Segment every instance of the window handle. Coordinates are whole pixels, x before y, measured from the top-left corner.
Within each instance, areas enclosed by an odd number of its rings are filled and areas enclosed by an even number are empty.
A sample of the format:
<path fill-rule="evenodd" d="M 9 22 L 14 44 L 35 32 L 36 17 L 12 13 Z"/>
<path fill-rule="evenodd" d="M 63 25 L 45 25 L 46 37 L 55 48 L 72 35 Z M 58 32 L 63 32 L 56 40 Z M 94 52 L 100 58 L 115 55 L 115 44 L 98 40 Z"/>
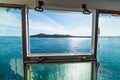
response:
<path fill-rule="evenodd" d="M 82 56 L 81 59 L 82 60 L 86 60 L 88 58 L 86 56 Z"/>
<path fill-rule="evenodd" d="M 40 57 L 37 59 L 38 62 L 42 62 L 46 59 L 44 57 Z"/>

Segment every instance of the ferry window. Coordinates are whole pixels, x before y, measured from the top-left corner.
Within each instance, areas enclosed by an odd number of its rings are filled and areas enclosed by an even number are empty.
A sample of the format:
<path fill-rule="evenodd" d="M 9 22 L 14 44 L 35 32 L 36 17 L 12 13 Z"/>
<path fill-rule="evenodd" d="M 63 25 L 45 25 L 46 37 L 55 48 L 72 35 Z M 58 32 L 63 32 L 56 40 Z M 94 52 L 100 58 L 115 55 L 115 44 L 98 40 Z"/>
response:
<path fill-rule="evenodd" d="M 30 45 L 30 54 L 91 54 L 91 50 L 92 30 L 92 14 L 88 15 L 87 15 L 82 14 L 82 12 L 75 13 L 65 12 L 59 12 L 51 11 L 47 12 L 47 11 L 41 13 L 33 10 L 29 10 L 29 15 L 28 13 L 29 19 L 29 27 Z"/>
<path fill-rule="evenodd" d="M 3 7 L 0 3 L 0 80 L 24 80 L 24 76 L 23 71 L 24 73 L 23 64 L 22 47 L 22 15 L 21 17 L 22 10 L 18 8 L 14 8 L 14 5 L 11 5 L 11 8 L 9 4 L 9 7 L 5 7 L 6 5 Z"/>
<path fill-rule="evenodd" d="M 38 12 L 33 10 L 29 10 L 28 15 L 28 21 L 29 27 L 26 31 L 27 34 L 28 32 L 28 36 L 26 36 L 26 46 L 26 55 L 24 55 L 26 59 L 24 59 L 25 65 L 24 63 L 25 73 L 25 79 L 30 80 L 37 80 L 35 79 L 47 80 L 51 79 L 52 80 L 68 80 L 66 79 L 72 80 L 70 79 L 77 80 L 96 80 L 96 78 L 97 66 L 96 68 L 97 62 L 96 55 L 94 47 L 96 46 L 96 39 L 93 35 L 95 34 L 95 31 L 92 24 L 94 20 L 93 19 L 93 12 L 89 15 L 82 14 L 82 12 L 59 12 L 52 11 Z"/>
<path fill-rule="evenodd" d="M 85 15 L 80 12 L 57 12 L 53 11 L 47 12 L 40 13 L 42 12 L 37 12 L 33 10 L 28 10 L 26 9 L 28 8 L 23 5 L 13 5 L 1 4 L 0 11 L 0 45 L 0 54 L 0 64 L 3 66 L 0 66 L 0 79 L 3 80 L 15 79 L 18 80 L 39 80 L 37 79 L 46 80 L 96 80 L 97 70 L 96 48 L 97 44 L 97 38 L 95 34 L 97 33 L 97 27 L 91 23 L 96 20 L 93 20 L 93 12 L 89 15 Z M 4 7 L 7 6 L 9 7 Z M 14 6 L 13 8 L 11 7 Z"/>
<path fill-rule="evenodd" d="M 99 23 L 98 25 L 100 29 L 100 33 L 98 37 L 98 52 L 97 50 L 98 56 L 99 65 L 98 74 L 98 80 L 119 80 L 120 78 L 120 64 L 119 66 L 120 62 L 119 56 L 120 54 L 120 30 L 119 32 L 120 28 L 120 12 L 118 11 L 112 11 L 102 10 L 98 10 L 99 14 L 98 15 Z"/>

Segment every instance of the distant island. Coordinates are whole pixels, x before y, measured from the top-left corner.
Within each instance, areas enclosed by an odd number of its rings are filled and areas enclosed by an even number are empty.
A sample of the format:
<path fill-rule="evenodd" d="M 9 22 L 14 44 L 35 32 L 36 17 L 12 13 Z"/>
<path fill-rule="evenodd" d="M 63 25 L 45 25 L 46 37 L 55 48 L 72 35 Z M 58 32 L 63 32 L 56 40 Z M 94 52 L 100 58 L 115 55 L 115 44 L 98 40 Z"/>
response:
<path fill-rule="evenodd" d="M 99 38 L 120 38 L 120 36 L 99 36 Z"/>
<path fill-rule="evenodd" d="M 44 38 L 71 38 L 69 37 L 76 38 L 91 38 L 91 36 L 75 36 L 69 35 L 57 34 L 47 34 L 42 33 L 38 34 L 29 36 L 31 37 L 35 38 L 33 37 Z"/>

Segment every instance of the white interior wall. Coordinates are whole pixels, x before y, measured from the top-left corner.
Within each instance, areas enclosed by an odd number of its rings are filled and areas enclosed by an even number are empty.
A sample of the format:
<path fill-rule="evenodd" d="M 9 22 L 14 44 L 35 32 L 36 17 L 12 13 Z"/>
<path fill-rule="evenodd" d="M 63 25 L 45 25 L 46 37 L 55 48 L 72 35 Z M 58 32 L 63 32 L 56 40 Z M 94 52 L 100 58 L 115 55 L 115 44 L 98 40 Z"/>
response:
<path fill-rule="evenodd" d="M 80 11 L 81 10 L 80 7 L 81 9 L 81 4 L 87 4 L 87 7 L 90 9 L 101 9 L 112 10 L 116 10 L 120 11 L 120 0 L 41 0 L 45 2 L 45 7 L 44 8 L 49 10 L 50 9 L 55 10 L 53 9 L 58 10 L 67 10 L 76 11 Z M 25 4 L 30 8 L 34 8 L 36 5 L 37 0 L 0 0 L 0 3 L 4 3 L 15 4 Z"/>

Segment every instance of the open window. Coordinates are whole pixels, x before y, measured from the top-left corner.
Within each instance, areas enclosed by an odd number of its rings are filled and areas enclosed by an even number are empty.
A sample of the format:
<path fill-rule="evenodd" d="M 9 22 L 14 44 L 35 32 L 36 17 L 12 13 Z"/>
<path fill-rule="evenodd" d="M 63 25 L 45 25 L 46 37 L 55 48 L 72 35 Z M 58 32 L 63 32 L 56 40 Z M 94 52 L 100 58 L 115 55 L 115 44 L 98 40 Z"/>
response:
<path fill-rule="evenodd" d="M 55 80 L 71 80 L 69 79 L 76 80 L 96 80 L 97 65 L 96 52 L 97 41 L 95 33 L 97 33 L 97 28 L 95 27 L 95 23 L 93 18 L 95 17 L 94 12 L 89 15 L 82 14 L 81 12 L 74 12 L 50 11 L 38 12 L 33 10 L 29 10 L 28 14 L 26 10 L 29 27 L 28 29 L 27 27 L 25 33 L 27 34 L 25 38 L 26 42 L 24 43 L 26 46 L 26 53 L 24 61 L 24 63 L 26 75 L 25 74 L 27 80 L 35 80 L 37 79 L 46 80 L 50 79 Z"/>
<path fill-rule="evenodd" d="M 98 37 L 98 52 L 97 50 L 98 56 L 98 60 L 100 64 L 99 63 L 98 76 L 98 80 L 116 80 L 114 79 L 119 80 L 120 78 L 120 67 L 119 69 L 120 65 L 119 66 L 120 62 L 119 60 L 120 48 L 120 21 L 119 23 L 120 19 L 120 12 L 118 11 L 102 10 L 97 10 L 98 24 L 100 31 L 100 33 Z"/>
<path fill-rule="evenodd" d="M 5 7 L 11 7 L 20 8 L 20 12 L 18 13 L 22 13 L 22 18 L 19 18 L 22 20 L 21 24 L 22 30 L 21 28 L 22 39 L 22 43 L 24 44 L 21 44 L 23 49 L 22 50 L 23 54 L 24 74 L 25 80 L 35 80 L 37 79 L 46 80 L 50 79 L 53 80 L 96 80 L 97 76 L 97 60 L 96 56 L 97 44 L 97 34 L 96 17 L 95 12 L 94 12 L 89 15 L 85 15 L 80 12 L 72 12 L 52 11 L 38 12 L 33 10 L 29 10 L 23 5 L 5 5 L 1 4 L 0 6 Z M 16 61 L 17 60 L 12 60 L 12 62 Z M 14 34 L 15 35 L 18 33 Z M 15 49 L 18 50 L 20 49 Z"/>
<path fill-rule="evenodd" d="M 0 80 L 24 80 L 24 76 L 23 61 L 23 56 L 22 51 L 23 53 L 22 40 L 22 31 L 24 30 L 22 30 L 24 26 L 24 12 L 25 6 L 23 5 L 19 5 L 5 4 L 1 4 L 0 2 Z"/>
<path fill-rule="evenodd" d="M 74 13 L 70 12 L 60 12 L 50 11 L 38 12 L 33 10 L 29 10 L 28 16 L 29 18 L 29 45 L 30 53 L 28 53 L 28 56 L 41 55 L 47 56 L 46 55 L 81 55 L 79 54 L 86 55 L 92 55 L 91 50 L 92 52 L 92 14 L 88 15 L 82 14 L 82 12 L 78 12 Z"/>

